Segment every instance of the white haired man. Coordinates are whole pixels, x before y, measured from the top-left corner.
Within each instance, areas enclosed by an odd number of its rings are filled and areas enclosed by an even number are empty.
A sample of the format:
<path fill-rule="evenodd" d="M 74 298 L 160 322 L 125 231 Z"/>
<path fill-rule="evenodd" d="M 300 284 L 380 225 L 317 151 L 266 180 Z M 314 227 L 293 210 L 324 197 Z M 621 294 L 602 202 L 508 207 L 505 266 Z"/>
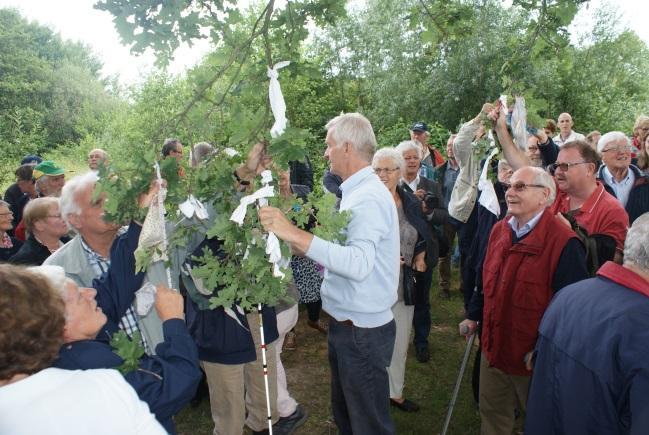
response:
<path fill-rule="evenodd" d="M 544 311 L 555 293 L 565 286 L 587 277 L 584 249 L 575 233 L 558 221 L 547 208 L 554 202 L 556 190 L 553 178 L 540 168 L 522 167 L 512 175 L 506 194 L 509 218 L 499 221 L 492 230 L 483 266 L 484 305 L 481 340 L 482 350 L 479 399 L 482 435 L 498 435 L 513 432 L 516 408 L 524 412 L 531 373 L 525 362 L 534 347 L 537 329 Z M 478 322 L 467 319 L 460 323 L 460 332 L 466 335 L 474 333 Z"/>
<path fill-rule="evenodd" d="M 389 411 L 389 389 L 387 368 L 390 364 L 394 346 L 396 329 L 391 308 L 396 301 L 399 275 L 400 248 L 398 218 L 394 201 L 388 190 L 371 168 L 370 163 L 376 148 L 376 140 L 370 122 L 360 114 L 352 113 L 335 117 L 327 125 L 325 158 L 329 160 L 331 173 L 341 177 L 343 182 L 340 186 L 342 197 L 340 209 L 352 212 L 347 228 L 347 238 L 344 245 L 326 241 L 296 227 L 276 208 L 262 207 L 259 212 L 260 221 L 266 230 L 273 232 L 292 247 L 294 253 L 300 253 L 325 266 L 326 271 L 321 290 L 323 308 L 331 317 L 328 339 L 328 347 L 331 376 L 332 407 L 335 421 L 341 433 L 393 434 L 395 430 Z"/>
<path fill-rule="evenodd" d="M 623 266 L 609 261 L 599 269 L 596 277 L 576 283 L 563 289 L 546 311 L 539 329 L 539 338 L 536 344 L 534 370 L 528 400 L 525 435 L 570 434 L 637 434 L 646 433 L 649 423 L 649 405 L 645 393 L 649 388 L 649 360 L 646 356 L 646 346 L 649 336 L 649 212 L 635 220 L 625 241 Z"/>
<path fill-rule="evenodd" d="M 597 175 L 607 191 L 616 197 L 628 213 L 630 225 L 638 217 L 649 210 L 649 176 L 645 175 L 635 165 L 631 164 L 631 153 L 633 148 L 629 139 L 623 132 L 613 131 L 603 135 L 598 142 L 597 150 L 601 157 L 602 162 Z"/>

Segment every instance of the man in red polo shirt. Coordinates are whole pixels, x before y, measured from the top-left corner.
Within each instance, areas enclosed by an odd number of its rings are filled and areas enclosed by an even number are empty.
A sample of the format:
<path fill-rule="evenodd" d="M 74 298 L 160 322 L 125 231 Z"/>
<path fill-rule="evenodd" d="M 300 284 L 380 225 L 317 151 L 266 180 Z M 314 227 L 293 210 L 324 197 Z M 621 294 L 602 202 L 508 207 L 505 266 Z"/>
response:
<path fill-rule="evenodd" d="M 556 200 L 551 208 L 552 212 L 556 214 L 569 225 L 560 213 L 564 213 L 574 217 L 577 224 L 587 232 L 590 239 L 596 244 L 599 264 L 603 264 L 606 260 L 616 260 L 619 264 L 629 224 L 628 215 L 617 199 L 604 190 L 604 186 L 596 180 L 598 160 L 598 155 L 586 141 L 574 141 L 565 144 L 561 149 L 555 163 L 549 167 L 554 173 L 555 180 L 559 189 Z"/>
<path fill-rule="evenodd" d="M 572 217 L 581 230 L 579 236 L 587 246 L 589 266 L 590 271 L 596 271 L 598 266 L 609 260 L 616 260 L 619 264 L 629 222 L 628 215 L 617 199 L 605 191 L 604 187 L 596 178 L 599 156 L 586 141 L 577 140 L 565 144 L 561 147 L 556 162 L 549 166 L 557 185 L 557 198 L 549 210 L 567 226 L 571 228 L 571 223 L 561 213 Z M 508 131 L 504 114 L 495 109 L 489 115 L 492 119 L 497 120 L 495 129 L 505 157 L 514 170 L 529 164 L 529 160 L 523 151 L 514 143 Z"/>

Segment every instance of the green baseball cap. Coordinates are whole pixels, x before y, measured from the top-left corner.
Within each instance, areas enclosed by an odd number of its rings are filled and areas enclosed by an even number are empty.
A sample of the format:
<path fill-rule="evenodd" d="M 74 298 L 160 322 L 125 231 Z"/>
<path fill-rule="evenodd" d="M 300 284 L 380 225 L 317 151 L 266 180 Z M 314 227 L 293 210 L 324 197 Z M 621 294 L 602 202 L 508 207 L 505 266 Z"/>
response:
<path fill-rule="evenodd" d="M 47 160 L 42 162 L 33 168 L 33 178 L 38 179 L 44 175 L 53 176 L 61 175 L 65 173 L 65 170 L 57 165 L 54 161 Z"/>

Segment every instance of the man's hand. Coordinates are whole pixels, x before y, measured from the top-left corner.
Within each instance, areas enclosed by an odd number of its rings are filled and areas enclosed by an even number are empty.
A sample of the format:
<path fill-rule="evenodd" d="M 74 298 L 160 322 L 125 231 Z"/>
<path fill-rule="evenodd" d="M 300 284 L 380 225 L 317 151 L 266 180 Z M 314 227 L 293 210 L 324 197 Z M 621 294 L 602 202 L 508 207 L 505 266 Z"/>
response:
<path fill-rule="evenodd" d="M 424 189 L 418 189 L 412 193 L 421 201 L 424 199 L 426 192 Z"/>
<path fill-rule="evenodd" d="M 160 318 L 163 322 L 167 320 L 176 318 L 179 319 L 184 319 L 183 297 L 177 291 L 170 289 L 163 285 L 159 285 L 155 288 L 157 289 L 155 304 L 156 310 Z"/>
<path fill-rule="evenodd" d="M 462 335 L 468 338 L 469 337 L 473 334 L 474 334 L 477 328 L 477 322 L 469 319 L 464 319 L 458 326 L 460 335 Z"/>
<path fill-rule="evenodd" d="M 291 245 L 292 250 L 295 255 L 303 255 L 307 252 L 313 238 L 313 235 L 296 227 L 279 209 L 269 206 L 265 206 L 260 208 L 258 212 L 259 216 L 259 220 L 264 229 L 269 232 L 273 232 L 277 237 Z"/>
<path fill-rule="evenodd" d="M 538 138 L 539 142 L 537 143 L 541 144 L 544 144 L 548 142 L 548 136 L 545 132 L 543 128 L 539 128 L 534 135 Z"/>
<path fill-rule="evenodd" d="M 525 366 L 528 371 L 532 371 L 533 370 L 533 366 L 535 354 L 535 351 L 530 351 L 525 354 L 524 358 Z"/>
<path fill-rule="evenodd" d="M 149 189 L 146 193 L 142 194 L 138 197 L 138 206 L 141 208 L 146 208 L 150 206 L 155 196 L 159 191 L 161 187 L 166 187 L 167 183 L 164 179 L 160 181 L 156 180 L 153 180 L 150 185 Z"/>

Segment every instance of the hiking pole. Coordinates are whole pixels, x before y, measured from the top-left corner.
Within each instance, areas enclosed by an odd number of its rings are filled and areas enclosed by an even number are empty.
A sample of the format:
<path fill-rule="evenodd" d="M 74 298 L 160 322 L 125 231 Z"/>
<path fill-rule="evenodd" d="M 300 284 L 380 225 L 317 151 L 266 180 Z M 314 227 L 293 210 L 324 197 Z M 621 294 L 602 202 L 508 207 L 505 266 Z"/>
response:
<path fill-rule="evenodd" d="M 474 333 L 469 336 L 463 358 L 458 377 L 456 381 L 452 396 L 449 405 L 443 428 L 441 435 L 446 435 L 450 422 L 453 410 L 455 405 L 466 367 L 472 349 L 476 334 Z M 465 325 L 462 331 L 464 333 L 468 332 L 468 327 Z"/>

